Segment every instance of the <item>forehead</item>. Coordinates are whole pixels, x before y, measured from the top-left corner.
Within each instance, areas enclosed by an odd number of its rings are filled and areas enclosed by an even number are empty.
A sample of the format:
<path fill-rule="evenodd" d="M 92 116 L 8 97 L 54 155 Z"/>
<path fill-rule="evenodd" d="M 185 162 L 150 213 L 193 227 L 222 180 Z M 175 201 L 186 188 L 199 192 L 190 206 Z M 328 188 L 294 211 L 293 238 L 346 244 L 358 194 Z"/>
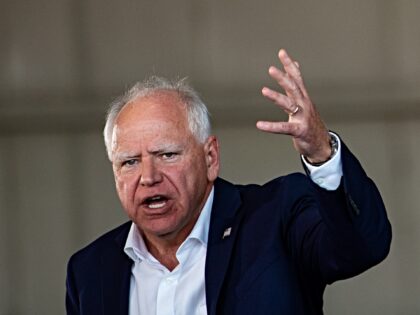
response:
<path fill-rule="evenodd" d="M 125 105 L 118 115 L 116 120 L 116 124 L 119 128 L 130 125 L 138 126 L 144 123 L 152 121 L 157 122 L 161 121 L 162 123 L 169 122 L 175 123 L 178 125 L 187 125 L 187 117 L 186 106 L 175 91 L 160 91 L 149 95 L 137 98 Z"/>
<path fill-rule="evenodd" d="M 190 128 L 188 126 L 188 121 L 187 117 L 186 106 L 175 91 L 164 91 L 143 97 L 137 98 L 125 105 L 117 117 L 113 132 L 113 146 L 121 140 L 130 142 L 138 140 L 137 138 L 147 136 L 162 140 L 162 138 L 185 138 L 191 136 Z"/>

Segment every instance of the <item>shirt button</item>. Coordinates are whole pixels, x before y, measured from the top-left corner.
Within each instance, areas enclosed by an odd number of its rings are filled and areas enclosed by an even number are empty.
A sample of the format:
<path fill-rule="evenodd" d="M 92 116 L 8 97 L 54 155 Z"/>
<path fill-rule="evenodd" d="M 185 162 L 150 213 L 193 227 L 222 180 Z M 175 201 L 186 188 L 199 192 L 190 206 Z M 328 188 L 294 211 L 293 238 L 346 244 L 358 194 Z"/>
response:
<path fill-rule="evenodd" d="M 319 185 L 323 184 L 324 182 L 324 178 L 319 178 L 314 181 Z"/>

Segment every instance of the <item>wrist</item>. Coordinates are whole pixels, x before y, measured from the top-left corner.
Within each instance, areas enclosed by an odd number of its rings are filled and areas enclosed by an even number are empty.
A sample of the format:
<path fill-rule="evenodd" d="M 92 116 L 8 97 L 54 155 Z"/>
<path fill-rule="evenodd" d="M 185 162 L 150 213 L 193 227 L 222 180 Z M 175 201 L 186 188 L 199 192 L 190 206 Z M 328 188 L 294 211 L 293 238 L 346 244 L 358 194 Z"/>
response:
<path fill-rule="evenodd" d="M 339 147 L 338 141 L 335 135 L 331 134 L 329 134 L 329 149 L 330 153 L 328 154 L 326 159 L 317 160 L 311 159 L 307 157 L 304 156 L 305 161 L 311 165 L 314 166 L 320 166 L 332 159 L 334 157 L 338 150 L 338 145 Z"/>

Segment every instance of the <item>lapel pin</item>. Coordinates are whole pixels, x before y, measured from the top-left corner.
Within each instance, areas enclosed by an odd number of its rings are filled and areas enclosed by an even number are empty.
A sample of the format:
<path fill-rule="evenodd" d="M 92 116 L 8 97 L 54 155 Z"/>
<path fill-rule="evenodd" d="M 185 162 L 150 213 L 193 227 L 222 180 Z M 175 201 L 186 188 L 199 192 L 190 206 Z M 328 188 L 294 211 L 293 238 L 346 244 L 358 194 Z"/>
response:
<path fill-rule="evenodd" d="M 222 239 L 224 239 L 229 236 L 230 236 L 232 229 L 230 226 L 229 228 L 225 229 L 223 234 Z"/>

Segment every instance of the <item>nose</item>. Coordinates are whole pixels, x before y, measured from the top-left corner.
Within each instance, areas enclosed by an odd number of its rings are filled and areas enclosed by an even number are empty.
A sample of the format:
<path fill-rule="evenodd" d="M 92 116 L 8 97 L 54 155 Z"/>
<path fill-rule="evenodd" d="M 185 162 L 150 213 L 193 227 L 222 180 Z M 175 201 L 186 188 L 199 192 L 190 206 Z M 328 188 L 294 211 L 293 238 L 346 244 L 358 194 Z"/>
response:
<path fill-rule="evenodd" d="M 161 174 L 159 170 L 156 166 L 152 158 L 146 158 L 142 160 L 141 165 L 141 171 L 140 184 L 143 186 L 152 186 L 160 182 L 161 182 L 162 178 Z"/>

